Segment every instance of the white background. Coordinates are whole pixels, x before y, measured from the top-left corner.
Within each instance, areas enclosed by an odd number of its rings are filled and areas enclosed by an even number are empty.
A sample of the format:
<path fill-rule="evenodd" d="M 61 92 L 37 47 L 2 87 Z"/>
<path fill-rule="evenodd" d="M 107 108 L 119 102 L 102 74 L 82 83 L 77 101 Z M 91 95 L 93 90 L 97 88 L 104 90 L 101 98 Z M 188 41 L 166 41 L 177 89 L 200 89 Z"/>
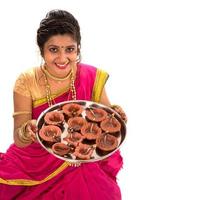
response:
<path fill-rule="evenodd" d="M 73 13 L 80 22 L 82 37 L 82 52 L 83 62 L 97 66 L 104 69 L 111 75 L 106 88 L 113 103 L 122 105 L 129 117 L 127 138 L 121 150 L 124 158 L 124 167 L 118 177 L 124 200 L 158 200 L 162 199 L 171 200 L 216 200 L 216 164 L 215 160 L 216 148 L 216 125 L 216 72 L 215 68 L 216 44 L 216 8 L 214 1 L 202 0 L 161 1 L 157 0 L 146 1 L 130 0 L 116 0 L 102 1 L 98 0 L 84 1 L 63 0 L 30 1 L 12 1 L 8 0 L 0 5 L 0 45 L 1 66 L 0 81 L 0 102 L 1 108 L 0 123 L 0 151 L 5 152 L 12 140 L 13 124 L 12 118 L 13 108 L 12 92 L 15 80 L 19 73 L 28 68 L 40 64 L 40 58 L 36 44 L 36 32 L 40 21 L 50 9 L 58 8 L 65 9 Z"/>

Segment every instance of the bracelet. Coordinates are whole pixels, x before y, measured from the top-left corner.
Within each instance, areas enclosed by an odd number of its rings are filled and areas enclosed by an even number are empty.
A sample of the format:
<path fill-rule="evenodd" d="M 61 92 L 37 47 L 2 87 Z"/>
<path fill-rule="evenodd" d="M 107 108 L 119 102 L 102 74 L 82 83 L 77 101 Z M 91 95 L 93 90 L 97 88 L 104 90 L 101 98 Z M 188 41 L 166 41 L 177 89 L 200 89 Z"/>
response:
<path fill-rule="evenodd" d="M 110 107 L 113 109 L 118 108 L 121 106 L 114 104 L 113 103 Z"/>
<path fill-rule="evenodd" d="M 29 111 L 17 111 L 19 112 L 14 112 L 13 115 L 13 117 L 17 116 L 17 115 L 30 114 L 32 113 Z"/>
<path fill-rule="evenodd" d="M 28 121 L 23 124 L 22 125 L 19 129 L 18 127 L 18 134 L 20 141 L 26 144 L 26 143 L 30 143 L 32 141 L 31 136 L 26 134 L 27 133 L 26 128 L 27 124 L 28 126 L 29 121 Z"/>
<path fill-rule="evenodd" d="M 26 139 L 26 136 L 25 138 L 21 128 L 18 128 L 17 131 L 19 140 L 23 143 L 26 144 L 30 143 L 30 140 Z"/>

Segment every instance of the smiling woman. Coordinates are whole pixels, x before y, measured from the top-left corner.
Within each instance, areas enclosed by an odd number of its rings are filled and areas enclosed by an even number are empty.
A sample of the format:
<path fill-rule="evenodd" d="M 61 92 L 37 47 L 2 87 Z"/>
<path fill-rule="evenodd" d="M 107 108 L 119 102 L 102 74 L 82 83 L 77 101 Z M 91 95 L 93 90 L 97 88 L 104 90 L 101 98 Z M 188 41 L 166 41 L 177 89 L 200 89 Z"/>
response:
<path fill-rule="evenodd" d="M 76 72 L 77 68 L 76 63 L 77 65 L 78 47 L 76 40 L 75 42 L 72 36 L 68 34 L 63 34 L 65 35 L 59 35 L 53 36 L 45 43 L 43 53 L 44 60 L 46 60 L 45 70 L 50 73 L 46 73 L 60 78 L 62 78 L 67 77 L 72 71 Z"/>
<path fill-rule="evenodd" d="M 121 200 L 121 193 L 119 187 L 116 181 L 116 176 L 122 165 L 122 158 L 119 151 L 118 151 L 105 160 L 92 163 L 82 164 L 78 167 L 70 163 L 61 160 L 44 150 L 36 140 L 36 121 L 41 112 L 53 105 L 59 102 L 70 100 L 88 100 L 102 103 L 108 106 L 111 106 L 104 87 L 109 75 L 104 71 L 93 66 L 81 63 L 80 58 L 81 36 L 78 22 L 71 13 L 63 10 L 51 10 L 41 22 L 37 34 L 37 42 L 44 62 L 41 66 L 33 68 L 22 73 L 17 79 L 14 88 L 14 144 L 11 145 L 5 154 L 0 154 L 0 199 L 8 200 L 17 199 L 71 199 L 88 200 L 92 199 L 97 200 Z M 125 121 L 127 117 L 120 106 L 116 110 Z"/>

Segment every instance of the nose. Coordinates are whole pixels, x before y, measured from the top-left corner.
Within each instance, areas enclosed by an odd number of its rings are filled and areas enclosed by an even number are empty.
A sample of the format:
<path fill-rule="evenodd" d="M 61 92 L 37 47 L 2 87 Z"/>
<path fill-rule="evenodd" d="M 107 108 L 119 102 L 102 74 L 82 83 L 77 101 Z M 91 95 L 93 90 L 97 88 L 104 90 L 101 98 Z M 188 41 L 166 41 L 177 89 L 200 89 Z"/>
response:
<path fill-rule="evenodd" d="M 68 62 L 69 59 L 68 58 L 65 52 L 66 51 L 59 51 L 58 58 L 59 65 L 60 64 L 66 64 L 64 63 Z"/>

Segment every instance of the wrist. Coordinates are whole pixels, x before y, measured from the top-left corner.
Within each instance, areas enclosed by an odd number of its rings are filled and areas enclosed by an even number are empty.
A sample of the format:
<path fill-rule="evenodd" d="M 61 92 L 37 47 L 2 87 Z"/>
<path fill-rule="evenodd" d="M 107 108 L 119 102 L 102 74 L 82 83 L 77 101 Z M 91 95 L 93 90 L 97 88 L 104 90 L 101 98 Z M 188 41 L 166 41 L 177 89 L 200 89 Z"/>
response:
<path fill-rule="evenodd" d="M 17 129 L 18 137 L 21 142 L 25 144 L 29 144 L 32 143 L 32 139 L 30 134 L 29 133 L 26 129 L 27 126 L 29 122 L 28 120 L 27 122 L 23 123 L 20 128 Z"/>
<path fill-rule="evenodd" d="M 127 117 L 121 106 L 114 104 L 113 104 L 110 106 L 111 108 L 112 109 L 119 114 L 122 119 L 126 124 L 127 122 Z"/>
<path fill-rule="evenodd" d="M 116 104 L 112 104 L 110 107 L 115 110 L 115 109 L 120 107 L 120 106 Z"/>

